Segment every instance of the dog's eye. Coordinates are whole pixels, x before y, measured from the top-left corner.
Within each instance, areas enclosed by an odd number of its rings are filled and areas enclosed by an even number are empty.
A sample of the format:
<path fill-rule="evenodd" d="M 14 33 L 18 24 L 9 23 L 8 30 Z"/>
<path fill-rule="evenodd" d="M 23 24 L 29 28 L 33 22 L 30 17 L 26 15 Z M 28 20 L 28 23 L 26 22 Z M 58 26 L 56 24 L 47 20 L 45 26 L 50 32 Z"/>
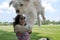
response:
<path fill-rule="evenodd" d="M 23 6 L 23 4 L 20 4 L 20 6 Z"/>

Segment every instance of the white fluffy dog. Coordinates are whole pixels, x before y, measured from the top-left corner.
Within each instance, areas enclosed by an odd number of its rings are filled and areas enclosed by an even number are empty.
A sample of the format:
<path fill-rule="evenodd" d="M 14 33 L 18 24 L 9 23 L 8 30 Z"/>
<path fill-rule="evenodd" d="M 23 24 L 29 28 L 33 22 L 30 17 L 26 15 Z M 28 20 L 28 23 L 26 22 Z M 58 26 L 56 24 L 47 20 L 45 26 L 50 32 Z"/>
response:
<path fill-rule="evenodd" d="M 40 0 L 12 0 L 9 5 L 10 6 L 12 4 L 16 11 L 17 15 L 23 15 L 23 13 L 26 17 L 26 21 L 29 26 L 29 27 L 33 27 L 33 26 L 36 21 L 37 18 L 38 20 L 38 24 L 40 27 L 40 22 L 39 15 L 40 13 L 42 17 L 45 21 L 44 10 L 44 6 L 43 8 L 40 1 L 42 0 L 38 1 Z"/>

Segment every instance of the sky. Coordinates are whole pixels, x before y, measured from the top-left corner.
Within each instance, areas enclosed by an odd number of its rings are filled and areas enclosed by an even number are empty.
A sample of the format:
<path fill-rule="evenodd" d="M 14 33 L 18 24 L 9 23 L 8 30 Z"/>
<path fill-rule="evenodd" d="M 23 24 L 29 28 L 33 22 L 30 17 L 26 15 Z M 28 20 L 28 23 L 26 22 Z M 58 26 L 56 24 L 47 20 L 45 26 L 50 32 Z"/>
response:
<path fill-rule="evenodd" d="M 60 0 L 40 0 L 42 1 L 42 5 L 45 9 L 45 14 L 46 20 L 47 20 L 54 21 L 52 20 L 56 21 L 60 21 Z M 0 22 L 13 22 L 13 19 L 16 15 L 14 8 L 12 7 L 13 6 L 9 7 L 9 2 L 12 0 L 0 0 Z"/>

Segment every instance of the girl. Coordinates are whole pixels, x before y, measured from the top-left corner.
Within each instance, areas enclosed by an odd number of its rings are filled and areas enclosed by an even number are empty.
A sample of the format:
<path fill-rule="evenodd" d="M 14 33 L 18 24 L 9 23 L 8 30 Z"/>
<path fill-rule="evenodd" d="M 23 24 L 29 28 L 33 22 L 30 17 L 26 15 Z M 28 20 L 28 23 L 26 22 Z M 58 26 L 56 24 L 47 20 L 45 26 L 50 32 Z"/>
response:
<path fill-rule="evenodd" d="M 13 24 L 14 28 L 14 32 L 15 32 L 18 39 L 19 40 L 30 40 L 30 35 L 32 31 L 27 29 L 26 26 L 27 25 L 25 21 L 25 17 L 22 15 L 17 15 L 15 19 L 15 22 L 13 23 L 14 25 Z"/>

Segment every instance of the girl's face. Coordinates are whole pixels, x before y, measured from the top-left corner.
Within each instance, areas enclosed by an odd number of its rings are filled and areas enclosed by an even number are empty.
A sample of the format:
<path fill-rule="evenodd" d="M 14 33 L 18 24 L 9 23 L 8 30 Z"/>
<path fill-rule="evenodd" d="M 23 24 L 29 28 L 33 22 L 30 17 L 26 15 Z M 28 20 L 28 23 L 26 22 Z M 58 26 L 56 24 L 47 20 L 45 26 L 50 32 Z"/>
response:
<path fill-rule="evenodd" d="M 19 21 L 21 25 L 25 25 L 25 17 L 23 16 L 21 16 L 19 20 Z"/>

